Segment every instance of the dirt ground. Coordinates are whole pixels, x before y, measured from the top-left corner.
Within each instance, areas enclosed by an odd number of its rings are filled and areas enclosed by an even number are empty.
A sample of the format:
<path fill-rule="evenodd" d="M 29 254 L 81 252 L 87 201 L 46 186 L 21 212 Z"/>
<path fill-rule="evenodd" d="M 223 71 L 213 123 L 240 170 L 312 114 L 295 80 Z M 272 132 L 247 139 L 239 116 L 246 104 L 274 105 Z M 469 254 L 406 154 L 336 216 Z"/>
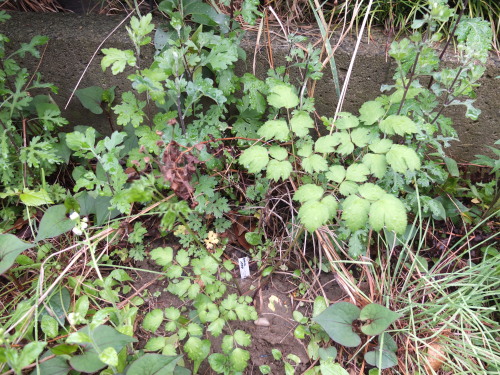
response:
<path fill-rule="evenodd" d="M 288 354 L 294 354 L 300 358 L 301 364 L 296 367 L 296 375 L 304 372 L 311 364 L 307 355 L 306 344 L 295 338 L 293 333 L 297 324 L 292 317 L 293 310 L 299 309 L 305 316 L 310 315 L 314 294 L 310 293 L 302 298 L 296 295 L 297 288 L 296 281 L 290 276 L 276 273 L 257 295 L 254 302 L 260 318 L 265 318 L 270 322 L 270 326 L 259 326 L 250 321 L 246 322 L 236 321 L 231 322 L 231 330 L 241 329 L 251 334 L 252 338 L 251 346 L 247 348 L 251 356 L 248 366 L 244 374 L 261 374 L 258 366 L 265 365 L 270 366 L 272 374 L 284 374 L 284 365 L 282 361 L 276 361 L 272 355 L 271 349 L 279 349 L 285 358 Z M 175 296 L 165 291 L 168 281 L 160 278 L 147 288 L 149 298 L 145 299 L 147 303 L 140 308 L 143 314 L 156 308 L 163 309 L 172 306 L 179 307 L 185 303 Z M 342 299 L 346 296 L 333 279 L 333 274 L 324 274 L 319 278 L 328 299 L 334 301 Z M 241 290 L 245 294 L 253 295 L 259 281 L 255 275 L 243 280 L 239 280 Z M 146 283 L 150 283 L 159 275 L 144 271 L 140 271 L 134 288 L 138 289 Z M 210 339 L 212 343 L 212 352 L 217 352 L 220 348 L 221 341 L 224 334 L 230 334 L 226 326 L 223 334 L 216 338 L 212 336 L 204 337 Z M 152 334 L 140 329 L 135 331 L 139 334 L 139 347 L 143 347 Z M 206 360 L 201 365 L 198 373 L 204 375 L 215 374 Z M 148 260 L 137 266 L 145 270 L 150 269 L 157 270 L 159 269 Z M 163 334 L 161 329 L 155 333 L 155 336 Z M 186 360 L 186 366 L 190 367 L 190 363 Z M 229 290 L 233 294 L 236 290 Z M 138 322 L 142 320 L 142 315 Z"/>

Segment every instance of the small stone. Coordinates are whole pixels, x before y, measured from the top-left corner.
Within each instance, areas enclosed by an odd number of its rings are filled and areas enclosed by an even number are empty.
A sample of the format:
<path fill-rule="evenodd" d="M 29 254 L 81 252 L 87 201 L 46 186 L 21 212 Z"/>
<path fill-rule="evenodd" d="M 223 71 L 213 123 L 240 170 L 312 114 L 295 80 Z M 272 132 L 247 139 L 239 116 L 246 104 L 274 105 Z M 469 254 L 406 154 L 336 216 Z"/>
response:
<path fill-rule="evenodd" d="M 261 317 L 254 321 L 254 323 L 256 326 L 269 327 L 270 325 L 270 323 L 268 319 L 263 317 Z"/>

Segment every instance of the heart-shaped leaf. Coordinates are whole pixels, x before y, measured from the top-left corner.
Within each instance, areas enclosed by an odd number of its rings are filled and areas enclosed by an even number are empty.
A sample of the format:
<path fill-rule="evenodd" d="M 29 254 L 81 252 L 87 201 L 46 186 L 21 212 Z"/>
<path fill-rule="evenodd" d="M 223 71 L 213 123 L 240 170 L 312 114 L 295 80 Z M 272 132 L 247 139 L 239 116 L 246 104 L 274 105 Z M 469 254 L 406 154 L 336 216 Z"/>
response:
<path fill-rule="evenodd" d="M 352 347 L 356 347 L 361 343 L 361 339 L 353 330 L 352 324 L 354 320 L 358 319 L 360 314 L 360 309 L 356 306 L 347 302 L 340 302 L 335 304 L 334 304 L 329 307 L 319 315 L 312 319 L 315 321 L 323 328 L 332 339 L 343 346 Z"/>
<path fill-rule="evenodd" d="M 373 303 L 364 307 L 360 312 L 359 319 L 363 321 L 367 321 L 367 323 L 360 328 L 362 332 L 367 335 L 377 335 L 381 333 L 386 330 L 389 326 L 391 324 L 401 316 L 401 315 L 383 306 L 378 304 Z"/>

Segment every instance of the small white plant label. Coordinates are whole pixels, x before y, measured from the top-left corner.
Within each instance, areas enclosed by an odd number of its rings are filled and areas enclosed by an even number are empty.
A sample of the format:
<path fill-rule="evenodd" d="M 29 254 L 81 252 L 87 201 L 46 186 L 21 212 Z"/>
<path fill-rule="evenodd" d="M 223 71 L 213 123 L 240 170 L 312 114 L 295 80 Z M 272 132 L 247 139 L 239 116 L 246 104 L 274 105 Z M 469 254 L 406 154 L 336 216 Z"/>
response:
<path fill-rule="evenodd" d="M 239 267 L 240 271 L 241 279 L 244 279 L 250 276 L 249 263 L 249 259 L 248 257 L 238 258 Z"/>

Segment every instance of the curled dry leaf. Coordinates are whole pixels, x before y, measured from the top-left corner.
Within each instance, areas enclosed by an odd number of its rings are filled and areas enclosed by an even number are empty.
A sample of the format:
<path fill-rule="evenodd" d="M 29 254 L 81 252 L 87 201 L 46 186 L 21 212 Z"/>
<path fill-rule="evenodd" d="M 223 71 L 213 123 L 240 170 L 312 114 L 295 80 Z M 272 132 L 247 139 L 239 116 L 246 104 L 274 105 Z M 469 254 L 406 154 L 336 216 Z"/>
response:
<path fill-rule="evenodd" d="M 439 370 L 442 366 L 446 359 L 446 355 L 442 348 L 442 345 L 438 343 L 433 343 L 428 347 L 427 354 L 427 372 L 432 374 L 431 368 L 435 372 Z"/>

